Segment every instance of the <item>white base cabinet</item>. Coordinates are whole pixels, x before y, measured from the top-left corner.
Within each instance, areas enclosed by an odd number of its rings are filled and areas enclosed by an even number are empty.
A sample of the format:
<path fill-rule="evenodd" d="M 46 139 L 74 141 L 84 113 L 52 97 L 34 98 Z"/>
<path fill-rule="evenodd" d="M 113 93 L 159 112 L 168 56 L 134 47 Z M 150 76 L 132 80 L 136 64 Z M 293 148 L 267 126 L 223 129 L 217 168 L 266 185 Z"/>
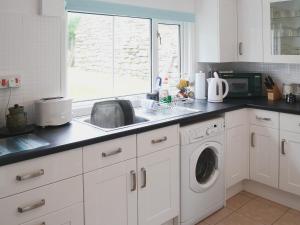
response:
<path fill-rule="evenodd" d="M 179 146 L 175 146 L 162 151 L 138 158 L 139 184 L 138 200 L 139 220 L 139 225 L 160 225 L 173 218 L 179 215 Z"/>
<path fill-rule="evenodd" d="M 85 225 L 137 225 L 137 195 L 136 172 L 136 159 L 133 159 L 88 173 L 84 175 L 84 179 L 85 219 Z"/>
<path fill-rule="evenodd" d="M 249 129 L 248 114 L 246 109 L 242 109 L 244 110 L 239 110 L 231 112 L 225 114 L 226 128 L 226 164 L 225 168 L 226 172 L 226 187 L 228 188 L 236 184 L 245 179 L 249 179 Z"/>
<path fill-rule="evenodd" d="M 273 187 L 278 188 L 278 184 L 279 156 L 279 130 L 271 128 L 256 126 L 252 125 L 250 128 L 250 134 L 251 138 L 250 143 L 250 175 L 251 179 L 256 181 Z"/>
<path fill-rule="evenodd" d="M 280 166 L 280 176 L 279 188 L 285 191 L 299 195 L 300 195 L 300 133 L 294 133 L 285 131 L 281 131 L 281 143 Z"/>
<path fill-rule="evenodd" d="M 21 225 L 82 225 L 84 224 L 83 209 L 83 205 L 84 204 L 80 203 L 53 213 L 31 221 L 26 223 L 20 224 Z"/>

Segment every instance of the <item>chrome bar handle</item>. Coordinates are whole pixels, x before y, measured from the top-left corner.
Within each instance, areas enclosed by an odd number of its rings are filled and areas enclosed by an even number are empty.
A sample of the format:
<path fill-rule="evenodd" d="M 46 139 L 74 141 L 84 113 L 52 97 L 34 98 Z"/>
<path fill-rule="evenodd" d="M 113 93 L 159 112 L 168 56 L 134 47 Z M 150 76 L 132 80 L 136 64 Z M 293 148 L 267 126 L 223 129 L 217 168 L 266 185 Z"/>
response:
<path fill-rule="evenodd" d="M 147 184 L 147 175 L 146 170 L 147 169 L 143 168 L 141 170 L 143 178 L 143 183 L 141 187 L 141 188 L 145 188 Z"/>
<path fill-rule="evenodd" d="M 251 134 L 251 147 L 254 148 L 255 147 L 254 140 L 255 133 L 253 131 Z"/>
<path fill-rule="evenodd" d="M 285 139 L 282 139 L 281 144 L 281 153 L 282 155 L 286 155 L 285 149 L 285 145 L 286 141 Z"/>
<path fill-rule="evenodd" d="M 17 175 L 16 178 L 17 181 L 22 181 L 38 177 L 44 175 L 44 169 L 39 169 L 41 170 L 29 173 L 22 175 Z"/>
<path fill-rule="evenodd" d="M 165 136 L 162 138 L 158 139 L 154 139 L 150 142 L 153 144 L 157 144 L 162 142 L 167 141 L 167 137 Z"/>
<path fill-rule="evenodd" d="M 136 185 L 137 187 L 136 180 L 136 172 L 133 170 L 130 172 L 132 184 L 131 191 L 132 192 L 136 191 Z"/>
<path fill-rule="evenodd" d="M 243 43 L 241 42 L 239 42 L 239 55 L 243 55 Z"/>
<path fill-rule="evenodd" d="M 24 213 L 32 210 L 35 209 L 39 208 L 45 205 L 45 199 L 43 199 L 38 202 L 22 207 L 18 207 L 17 210 L 20 213 Z"/>
<path fill-rule="evenodd" d="M 267 118 L 256 116 L 256 119 L 262 121 L 271 121 L 271 118 Z"/>
<path fill-rule="evenodd" d="M 115 155 L 122 153 L 122 148 L 117 148 L 119 149 L 109 152 L 102 152 L 102 156 L 103 158 Z"/>

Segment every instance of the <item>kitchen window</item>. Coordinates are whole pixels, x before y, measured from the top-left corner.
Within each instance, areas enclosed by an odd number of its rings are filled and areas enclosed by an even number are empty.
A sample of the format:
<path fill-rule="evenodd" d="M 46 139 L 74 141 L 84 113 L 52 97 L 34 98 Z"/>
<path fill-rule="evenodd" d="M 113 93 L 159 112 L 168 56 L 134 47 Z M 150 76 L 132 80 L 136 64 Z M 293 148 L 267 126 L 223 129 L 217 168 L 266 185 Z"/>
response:
<path fill-rule="evenodd" d="M 72 12 L 68 12 L 68 46 L 67 69 L 67 88 L 69 96 L 73 98 L 75 102 L 105 98 L 142 94 L 146 93 L 151 91 L 155 80 L 158 75 L 163 76 L 167 74 L 169 78 L 169 83 L 175 92 L 175 87 L 180 78 L 181 70 L 181 25 L 174 23 L 164 23 L 151 19 L 104 15 Z"/>

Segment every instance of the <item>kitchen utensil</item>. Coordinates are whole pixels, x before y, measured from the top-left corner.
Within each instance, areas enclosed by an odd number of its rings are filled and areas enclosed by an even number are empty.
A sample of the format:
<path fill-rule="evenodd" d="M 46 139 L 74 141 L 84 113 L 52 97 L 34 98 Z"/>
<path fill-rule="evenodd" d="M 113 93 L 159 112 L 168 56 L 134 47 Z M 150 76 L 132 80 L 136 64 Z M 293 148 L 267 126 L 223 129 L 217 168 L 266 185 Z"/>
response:
<path fill-rule="evenodd" d="M 104 128 L 120 127 L 132 124 L 134 121 L 135 115 L 133 107 L 130 101 L 128 100 L 107 100 L 109 101 L 104 101 L 95 103 L 92 110 L 91 117 L 91 123 L 94 125 Z"/>
<path fill-rule="evenodd" d="M 15 106 L 9 108 L 9 113 L 10 114 L 6 115 L 6 128 L 11 132 L 17 132 L 22 131 L 26 128 L 27 122 L 27 115 L 25 111 L 24 113 L 24 107 L 17 104 L 13 105 Z"/>
<path fill-rule="evenodd" d="M 291 104 L 295 104 L 296 102 L 296 95 L 291 93 L 287 95 L 286 96 L 286 103 Z"/>
<path fill-rule="evenodd" d="M 286 100 L 286 96 L 290 94 L 295 94 L 295 85 L 293 84 L 283 84 L 282 91 L 284 100 L 285 98 Z"/>
<path fill-rule="evenodd" d="M 207 79 L 208 85 L 208 101 L 211 102 L 223 102 L 223 99 L 228 95 L 229 91 L 229 86 L 226 80 L 222 79 L 220 79 L 218 74 L 216 71 L 214 74 L 214 78 L 211 78 Z M 225 90 L 223 90 L 223 85 L 224 83 Z"/>
<path fill-rule="evenodd" d="M 205 73 L 201 72 L 200 73 L 196 73 L 195 76 L 195 99 L 201 100 L 206 99 L 206 95 L 205 97 L 206 91 L 206 77 Z"/>
<path fill-rule="evenodd" d="M 36 125 L 44 127 L 49 126 L 59 126 L 67 123 L 71 121 L 72 119 L 72 99 L 70 98 L 58 97 L 54 97 L 52 98 L 44 98 L 36 101 L 35 104 L 35 123 Z"/>
<path fill-rule="evenodd" d="M 146 98 L 151 100 L 158 101 L 159 101 L 159 92 L 155 92 L 153 93 L 147 93 Z"/>

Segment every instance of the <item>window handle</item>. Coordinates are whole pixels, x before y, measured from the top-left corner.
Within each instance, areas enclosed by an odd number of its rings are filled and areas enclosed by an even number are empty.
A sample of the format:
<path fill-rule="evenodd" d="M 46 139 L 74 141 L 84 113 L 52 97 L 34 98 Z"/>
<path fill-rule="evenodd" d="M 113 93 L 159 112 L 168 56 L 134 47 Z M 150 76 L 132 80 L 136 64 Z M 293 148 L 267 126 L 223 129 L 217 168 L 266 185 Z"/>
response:
<path fill-rule="evenodd" d="M 157 33 L 157 37 L 159 40 L 160 46 L 162 43 L 162 38 L 160 33 L 158 31 Z"/>

